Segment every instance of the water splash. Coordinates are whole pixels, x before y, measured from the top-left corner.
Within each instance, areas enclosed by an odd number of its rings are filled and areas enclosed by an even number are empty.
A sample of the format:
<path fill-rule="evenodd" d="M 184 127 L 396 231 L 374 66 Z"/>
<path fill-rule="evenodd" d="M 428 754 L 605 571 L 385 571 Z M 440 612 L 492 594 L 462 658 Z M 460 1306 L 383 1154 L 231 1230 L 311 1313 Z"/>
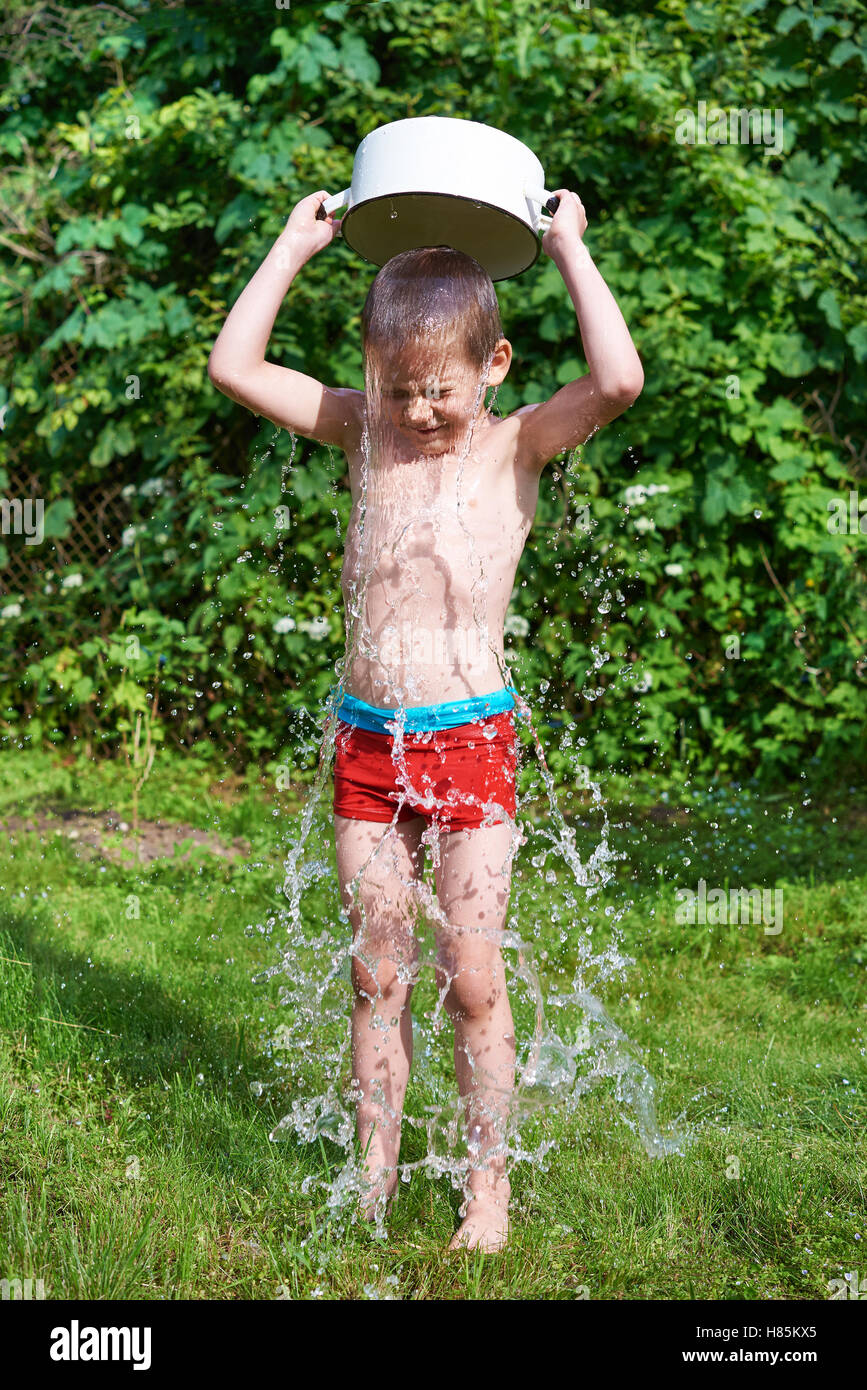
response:
<path fill-rule="evenodd" d="M 317 772 L 286 853 L 282 904 L 261 931 L 280 929 L 279 959 L 257 979 L 279 978 L 285 1017 L 273 1046 L 286 1054 L 280 1081 L 260 1086 L 288 1089 L 292 1102 L 270 1137 L 293 1134 L 309 1144 L 326 1137 L 345 1151 L 341 1169 L 304 1179 L 303 1191 L 319 1187 L 335 1220 L 350 1221 L 367 1189 L 356 1134 L 356 1109 L 363 1092 L 353 1073 L 350 1027 L 353 958 L 374 975 L 385 953 L 399 983 L 413 986 L 412 1070 L 403 1110 L 403 1139 L 396 1171 L 405 1183 L 415 1171 L 448 1179 L 467 1199 L 469 1178 L 481 1159 L 508 1172 L 519 1162 L 540 1165 L 557 1141 L 548 1133 L 527 1146 L 526 1122 L 543 1112 L 575 1115 L 589 1089 L 611 1079 L 622 1114 L 651 1157 L 683 1152 L 689 1133 L 660 1126 L 656 1112 L 656 1082 L 600 1001 L 600 992 L 635 963 L 622 952 L 621 920 L 631 903 L 605 907 L 602 892 L 616 872 L 607 809 L 599 783 L 585 778 L 591 814 L 600 818 L 596 847 L 582 860 L 574 826 L 566 823 L 529 705 L 517 692 L 519 793 L 515 817 L 493 799 L 483 805 L 483 825 L 502 827 L 501 888 L 509 907 L 502 927 L 471 929 L 500 944 L 514 1025 L 514 1087 L 490 1078 L 487 1113 L 477 1114 L 460 1098 L 447 1048 L 451 1030 L 444 1008 L 451 980 L 441 945 L 455 929 L 430 880 L 442 866 L 440 838 L 431 826 L 420 836 L 427 863 L 410 874 L 397 870 L 398 814 L 407 803 L 446 808 L 428 787 L 414 787 L 406 737 L 407 709 L 516 685 L 503 650 L 502 623 L 515 572 L 485 555 L 478 494 L 483 475 L 472 443 L 496 420 L 483 407 L 489 361 L 475 383 L 468 426 L 445 456 L 426 442 L 406 445 L 406 432 L 395 426 L 403 408 L 389 396 L 391 378 L 369 359 L 365 379 L 366 413 L 358 456 L 349 466 L 354 498 L 343 560 L 346 650 L 337 665 L 334 697 L 316 714 L 321 736 Z M 341 885 L 326 847 L 334 837 L 330 801 L 326 796 L 339 728 L 335 711 L 345 689 L 372 704 L 394 708 L 393 755 L 399 792 L 392 816 L 354 874 Z M 405 949 L 374 951 L 370 892 L 379 863 L 399 891 Z M 413 637 L 433 611 L 435 631 L 457 631 L 462 617 L 468 639 L 457 659 L 421 660 Z M 439 383 L 441 372 L 455 376 L 434 320 L 409 363 Z M 402 1026 L 380 989 L 370 1021 L 386 1050 Z M 459 591 L 458 615 L 436 605 L 437 566 L 444 558 L 453 570 L 439 584 L 440 598 Z M 400 1112 L 382 1089 L 376 1094 L 380 1110 L 397 1123 Z M 377 1234 L 384 1234 L 385 1200 L 381 1196 L 375 1213 Z M 514 554 L 515 565 L 534 516 L 530 514 Z M 593 648 L 594 674 L 610 658 Z M 576 759 L 584 740 L 564 739 Z M 607 612 L 612 595 L 604 593 L 598 611 Z"/>

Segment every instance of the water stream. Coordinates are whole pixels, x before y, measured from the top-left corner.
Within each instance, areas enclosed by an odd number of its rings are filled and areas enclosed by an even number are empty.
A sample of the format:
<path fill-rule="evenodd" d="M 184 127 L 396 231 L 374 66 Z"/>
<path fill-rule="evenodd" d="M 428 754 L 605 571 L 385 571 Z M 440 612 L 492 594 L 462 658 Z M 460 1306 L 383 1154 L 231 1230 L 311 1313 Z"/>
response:
<path fill-rule="evenodd" d="M 401 794 L 392 819 L 351 885 L 352 909 L 365 916 L 359 885 L 376 858 L 390 854 L 399 809 L 411 795 L 443 807 L 427 788 L 414 787 L 406 755 L 406 709 L 461 694 L 431 695 L 437 662 L 411 660 L 413 626 L 429 604 L 430 553 L 463 554 L 465 632 L 462 654 L 477 676 L 475 692 L 518 686 L 489 613 L 493 602 L 486 565 L 468 516 L 478 473 L 472 447 L 488 371 L 481 373 L 468 428 L 452 472 L 456 494 L 434 482 L 438 465 L 430 456 L 407 461 L 398 504 L 389 490 L 395 476 L 383 465 L 395 440 L 382 380 L 368 363 L 365 384 L 367 411 L 344 569 L 346 651 L 336 666 L 333 698 L 311 713 L 320 742 L 315 780 L 293 826 L 285 861 L 283 899 L 266 923 L 253 926 L 274 941 L 277 958 L 257 979 L 278 979 L 283 1015 L 272 1043 L 275 1085 L 292 1100 L 270 1137 L 296 1136 L 308 1144 L 325 1137 L 343 1150 L 344 1162 L 306 1178 L 303 1187 L 323 1198 L 338 1226 L 354 1221 L 364 1181 L 356 1137 L 357 1084 L 353 1082 L 350 1031 L 352 950 L 370 962 L 354 939 L 334 866 L 330 782 L 337 731 L 336 704 L 357 672 L 378 673 L 391 698 L 360 697 L 395 710 L 393 752 Z M 495 800 L 484 807 L 486 823 L 510 826 L 504 881 L 510 892 L 501 943 L 515 1032 L 515 1086 L 505 1097 L 497 1149 L 509 1171 L 520 1163 L 542 1166 L 557 1142 L 549 1116 L 569 1117 L 567 1132 L 581 1125 L 581 1097 L 603 1082 L 609 1083 L 621 1114 L 651 1158 L 683 1152 L 691 1134 L 657 1119 L 655 1080 L 601 1001 L 611 981 L 624 981 L 633 962 L 624 952 L 620 923 L 631 904 L 626 890 L 608 891 L 619 855 L 610 847 L 610 823 L 602 787 L 579 768 L 581 739 L 563 739 L 588 802 L 582 814 L 593 820 L 596 845 L 582 856 L 559 804 L 542 737 L 518 688 L 515 726 L 518 730 L 518 805 L 513 818 Z M 452 1061 L 452 1027 L 437 979 L 439 933 L 450 926 L 433 886 L 440 839 L 431 828 L 424 833 L 425 873 L 403 878 L 404 909 L 415 941 L 414 961 L 398 960 L 399 977 L 413 981 L 413 1063 L 404 1109 L 399 1175 L 405 1184 L 416 1170 L 433 1179 L 445 1177 L 462 1193 L 478 1153 L 468 1134 Z M 377 1018 L 385 1041 L 398 1019 Z M 374 1229 L 384 1235 L 384 1204 L 380 1203 Z M 388 576 L 401 575 L 389 597 Z"/>

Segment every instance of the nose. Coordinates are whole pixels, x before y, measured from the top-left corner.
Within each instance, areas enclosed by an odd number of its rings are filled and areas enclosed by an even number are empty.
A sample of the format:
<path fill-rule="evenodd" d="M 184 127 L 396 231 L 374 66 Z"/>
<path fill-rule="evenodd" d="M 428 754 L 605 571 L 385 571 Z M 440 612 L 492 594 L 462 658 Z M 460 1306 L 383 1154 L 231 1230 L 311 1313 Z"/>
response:
<path fill-rule="evenodd" d="M 435 423 L 435 419 L 432 401 L 424 395 L 418 395 L 407 400 L 404 407 L 403 416 L 404 423 L 411 428 L 423 428 Z"/>

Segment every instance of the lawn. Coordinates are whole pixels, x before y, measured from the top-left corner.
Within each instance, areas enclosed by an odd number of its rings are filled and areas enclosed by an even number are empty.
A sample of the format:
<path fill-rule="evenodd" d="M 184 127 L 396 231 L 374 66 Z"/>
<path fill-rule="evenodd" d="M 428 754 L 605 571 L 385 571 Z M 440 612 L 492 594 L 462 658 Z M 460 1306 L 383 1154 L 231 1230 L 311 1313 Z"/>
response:
<path fill-rule="evenodd" d="M 682 1116 L 695 1137 L 682 1154 L 650 1159 L 606 1083 L 595 1086 L 570 1113 L 550 1107 L 529 1123 L 532 1138 L 556 1141 L 543 1163 L 513 1170 L 514 1235 L 502 1255 L 444 1254 L 461 1198 L 448 1182 L 416 1171 L 401 1191 L 384 1239 L 364 1227 L 336 1228 L 322 1199 L 322 1181 L 343 1156 L 334 1143 L 268 1138 L 288 1106 L 270 1040 L 286 1012 L 275 980 L 252 982 L 275 959 L 275 938 L 259 928 L 274 913 L 297 806 L 262 777 L 228 775 L 211 764 L 162 752 L 141 794 L 143 859 L 123 858 L 132 813 L 129 778 L 121 765 L 30 751 L 0 754 L 0 819 L 7 848 L 0 892 L 0 1092 L 2 1096 L 0 1245 L 6 1258 L 0 1277 L 42 1279 L 46 1298 L 99 1299 L 437 1298 L 442 1299 L 826 1299 L 830 1282 L 852 1272 L 865 1281 L 865 925 L 867 921 L 867 802 L 852 790 L 763 795 L 747 787 L 684 792 L 610 786 L 611 844 L 623 856 L 601 898 L 620 911 L 625 948 L 634 961 L 623 982 L 611 979 L 603 1002 L 656 1078 L 660 1122 Z M 680 924 L 674 890 L 701 877 L 710 885 L 772 885 L 785 893 L 783 930 L 769 935 L 760 924 Z M 519 868 L 533 882 L 534 905 L 551 918 L 550 969 L 560 950 L 553 923 L 564 902 L 562 875 L 550 884 L 531 863 L 534 845 L 526 845 Z M 582 853 L 598 840 L 588 802 L 577 794 L 562 802 Z"/>

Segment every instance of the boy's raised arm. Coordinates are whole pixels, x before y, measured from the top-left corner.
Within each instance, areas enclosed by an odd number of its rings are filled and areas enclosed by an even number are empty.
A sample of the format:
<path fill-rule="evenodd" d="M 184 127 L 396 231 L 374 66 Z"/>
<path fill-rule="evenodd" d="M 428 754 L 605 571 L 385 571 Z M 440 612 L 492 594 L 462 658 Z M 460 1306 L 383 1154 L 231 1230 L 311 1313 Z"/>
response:
<path fill-rule="evenodd" d="M 595 430 L 623 413 L 639 395 L 644 385 L 643 369 L 622 314 L 582 240 L 588 222 L 579 198 L 571 190 L 559 189 L 560 205 L 542 241 L 543 248 L 557 264 L 574 303 L 589 373 L 563 387 L 546 402 L 525 406 L 514 414 L 520 418 L 519 459 L 538 469 L 562 451 L 584 443 Z"/>
<path fill-rule="evenodd" d="M 216 387 L 232 399 L 294 433 L 346 449 L 360 437 L 364 393 L 358 390 L 329 388 L 308 375 L 267 361 L 264 356 L 279 307 L 297 273 L 310 257 L 330 243 L 341 225 L 332 215 L 316 221 L 316 210 L 329 195 L 321 190 L 299 201 L 272 249 L 233 306 L 211 352 L 208 363 L 208 376 Z"/>

